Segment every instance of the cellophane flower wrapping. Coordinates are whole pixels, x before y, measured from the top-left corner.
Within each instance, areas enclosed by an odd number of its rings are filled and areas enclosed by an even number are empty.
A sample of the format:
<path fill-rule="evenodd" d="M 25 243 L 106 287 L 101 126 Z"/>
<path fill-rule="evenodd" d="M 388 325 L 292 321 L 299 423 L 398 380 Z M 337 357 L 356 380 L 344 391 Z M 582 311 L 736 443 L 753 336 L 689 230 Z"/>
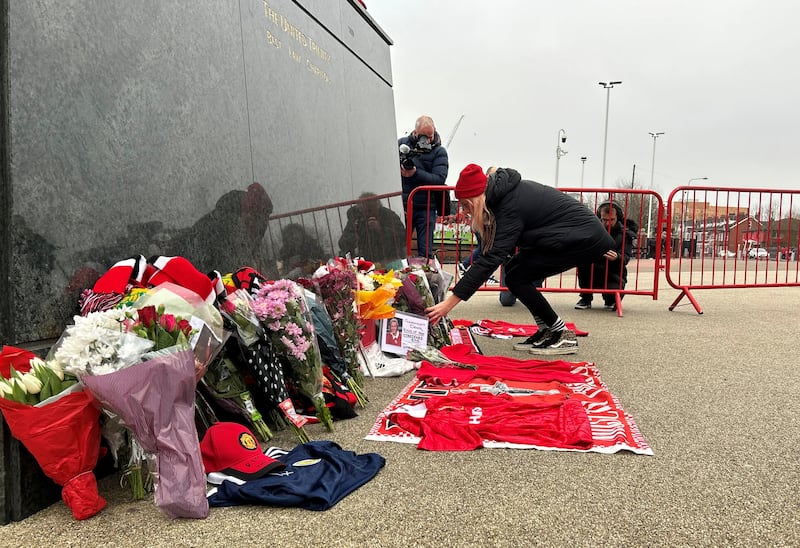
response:
<path fill-rule="evenodd" d="M 138 440 L 145 451 L 156 455 L 157 469 L 155 499 L 157 505 L 169 518 L 206 518 L 209 510 L 206 494 L 206 478 L 201 458 L 194 413 L 195 382 L 194 355 L 191 350 L 182 350 L 151 359 L 113 373 L 99 376 L 85 376 L 82 380 L 103 404 L 119 415 Z"/>
<path fill-rule="evenodd" d="M 254 404 L 252 395 L 248 390 L 241 372 L 223 350 L 222 354 L 213 360 L 198 385 L 198 391 L 212 401 L 224 411 L 246 421 L 261 441 L 265 442 L 272 438 L 272 433 L 261 414 Z M 281 390 L 283 399 L 289 398 L 281 379 L 281 386 L 276 390 Z"/>
<path fill-rule="evenodd" d="M 274 344 L 289 365 L 292 378 L 302 393 L 312 400 L 318 420 L 329 430 L 333 431 L 333 423 L 322 392 L 323 382 L 322 364 L 313 324 L 306 301 L 303 288 L 293 281 L 284 279 L 269 283 L 265 283 L 257 293 L 253 303 L 253 308 L 262 324 L 270 333 Z"/>
<path fill-rule="evenodd" d="M 256 407 L 251 396 L 255 395 L 263 406 L 267 405 L 264 411 L 276 427 L 291 426 L 301 443 L 309 440 L 301 424 L 295 423 L 297 415 L 294 410 L 286 385 L 283 363 L 278 357 L 271 334 L 262 325 L 253 308 L 254 295 L 241 288 L 226 294 L 219 302 L 220 310 L 227 323 L 234 332 L 234 340 L 224 348 L 225 361 L 216 363 L 216 373 L 225 373 L 228 369 L 223 365 L 232 361 L 240 365 L 255 380 L 255 387 L 251 394 L 242 388 L 244 397 L 236 396 L 232 399 L 216 399 L 217 403 L 243 405 L 248 414 L 255 433 L 265 440 L 270 439 L 272 435 L 261 413 Z M 219 375 L 207 375 L 206 384 L 219 395 L 220 390 L 214 390 L 215 380 L 219 382 Z M 223 392 L 227 391 L 228 386 L 224 386 Z M 223 386 L 227 382 L 223 379 Z"/>
<path fill-rule="evenodd" d="M 142 354 L 154 346 L 154 342 L 143 338 L 127 330 L 136 311 L 131 308 L 125 307 L 101 312 L 93 312 L 85 316 L 73 316 L 74 324 L 66 328 L 59 339 L 50 349 L 46 361 L 57 363 L 63 371 L 79 377 L 86 375 L 100 375 L 128 367 L 140 361 Z"/>
<path fill-rule="evenodd" d="M 340 381 L 344 382 L 353 393 L 362 407 L 366 406 L 366 397 L 364 391 L 364 380 L 360 370 L 358 355 L 359 349 L 359 321 L 355 306 L 355 295 L 358 285 L 355 269 L 349 266 L 345 260 L 332 259 L 313 276 L 314 291 L 319 295 L 330 318 L 337 347 L 346 362 L 347 370 L 343 372 L 334 370 Z"/>
<path fill-rule="evenodd" d="M 399 289 L 395 304 L 398 310 L 424 316 L 426 308 L 435 305 L 436 301 L 427 280 L 426 272 L 422 266 L 408 267 L 399 275 L 402 280 L 402 285 Z M 429 326 L 428 345 L 438 349 L 452 344 L 449 331 L 453 324 L 443 317 L 438 323 Z"/>
<path fill-rule="evenodd" d="M 401 281 L 395 277 L 395 271 L 391 270 L 383 274 L 358 272 L 357 276 L 358 288 L 355 295 L 355 301 L 358 317 L 362 320 L 378 320 L 394 317 L 396 309 L 393 305 L 398 289 L 401 285 Z"/>
<path fill-rule="evenodd" d="M 224 299 L 220 302 L 220 311 L 223 317 L 229 320 L 234 327 L 241 343 L 245 346 L 250 346 L 260 339 L 263 335 L 263 329 L 260 324 L 259 320 L 252 308 L 252 296 L 246 291 L 242 289 L 238 289 L 228 293 Z"/>
<path fill-rule="evenodd" d="M 168 314 L 190 323 L 192 328 L 192 334 L 188 336 L 195 353 L 196 381 L 201 378 L 211 360 L 221 348 L 228 335 L 224 330 L 222 317 L 219 310 L 211 304 L 206 302 L 193 291 L 170 282 L 164 282 L 155 287 L 141 291 L 137 299 L 130 305 L 139 310 L 152 306 L 162 314 Z"/>
<path fill-rule="evenodd" d="M 99 495 L 93 470 L 97 464 L 100 448 L 100 425 L 99 421 L 100 407 L 90 393 L 75 385 L 66 393 L 61 393 L 36 406 L 24 404 L 0 398 L 0 408 L 13 436 L 19 440 L 34 457 L 45 475 L 62 487 L 62 498 L 76 520 L 82 520 L 94 516 L 106 506 L 106 500 Z"/>

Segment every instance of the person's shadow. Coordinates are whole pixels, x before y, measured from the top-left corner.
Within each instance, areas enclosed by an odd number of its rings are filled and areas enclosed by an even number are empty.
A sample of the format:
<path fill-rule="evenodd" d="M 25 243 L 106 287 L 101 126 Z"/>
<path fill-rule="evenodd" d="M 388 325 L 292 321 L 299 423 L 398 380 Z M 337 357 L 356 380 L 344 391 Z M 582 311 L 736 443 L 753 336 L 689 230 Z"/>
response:
<path fill-rule="evenodd" d="M 216 270 L 223 274 L 233 272 L 243 267 L 249 266 L 263 273 L 274 272 L 275 268 L 274 262 L 269 260 L 264 248 L 264 237 L 273 209 L 272 201 L 261 184 L 254 182 L 245 190 L 231 190 L 220 197 L 212 211 L 202 217 L 190 227 L 178 231 L 164 246 L 162 255 L 181 256 L 187 259 L 200 271 L 209 272 Z"/>

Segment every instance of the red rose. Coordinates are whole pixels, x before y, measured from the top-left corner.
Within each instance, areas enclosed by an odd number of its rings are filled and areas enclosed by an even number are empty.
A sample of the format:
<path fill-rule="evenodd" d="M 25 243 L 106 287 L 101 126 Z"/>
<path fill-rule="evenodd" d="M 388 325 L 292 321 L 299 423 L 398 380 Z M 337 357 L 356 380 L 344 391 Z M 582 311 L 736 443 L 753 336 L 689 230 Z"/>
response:
<path fill-rule="evenodd" d="M 176 326 L 176 320 L 174 315 L 170 314 L 163 314 L 159 319 L 159 325 L 168 332 L 172 333 Z"/>
<path fill-rule="evenodd" d="M 157 312 L 155 306 L 147 306 L 138 310 L 138 315 L 139 321 L 146 329 L 153 325 L 157 322 Z"/>
<path fill-rule="evenodd" d="M 181 319 L 178 323 L 178 327 L 184 334 L 187 338 L 188 338 L 192 330 L 192 327 L 189 321 L 185 319 Z"/>

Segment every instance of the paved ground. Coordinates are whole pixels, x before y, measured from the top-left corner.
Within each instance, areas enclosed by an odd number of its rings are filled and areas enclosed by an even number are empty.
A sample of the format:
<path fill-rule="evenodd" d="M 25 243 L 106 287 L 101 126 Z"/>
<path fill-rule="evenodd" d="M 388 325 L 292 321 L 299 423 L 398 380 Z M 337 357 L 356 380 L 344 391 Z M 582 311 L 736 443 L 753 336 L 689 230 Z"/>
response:
<path fill-rule="evenodd" d="M 408 383 L 409 376 L 367 381 L 371 405 L 358 418 L 337 423 L 333 435 L 312 428 L 312 438 L 329 438 L 356 452 L 377 451 L 386 457 L 386 468 L 373 480 L 326 512 L 250 507 L 212 509 L 209 519 L 167 521 L 152 502 L 131 503 L 112 477 L 101 480 L 100 489 L 111 505 L 95 518 L 76 523 L 62 502 L 0 530 L 0 546 L 201 546 L 228 545 L 389 547 L 394 546 L 795 546 L 800 545 L 798 448 L 800 444 L 800 386 L 797 319 L 800 295 L 798 288 L 711 290 L 694 293 L 705 313 L 699 316 L 685 299 L 673 313 L 666 310 L 678 293 L 662 282 L 659 300 L 633 296 L 626 298 L 623 319 L 603 310 L 573 311 L 576 294 L 548 295 L 563 317 L 591 334 L 580 340 L 579 359 L 595 361 L 605 382 L 636 421 L 655 456 L 489 449 L 463 453 L 429 453 L 401 444 L 363 441 L 378 412 Z M 481 294 L 455 309 L 452 318 L 499 319 L 521 324 L 531 321 L 523 307 L 500 308 L 495 294 Z M 479 339 L 485 354 L 512 355 L 510 341 Z M 285 447 L 295 442 L 281 434 L 276 443 Z"/>

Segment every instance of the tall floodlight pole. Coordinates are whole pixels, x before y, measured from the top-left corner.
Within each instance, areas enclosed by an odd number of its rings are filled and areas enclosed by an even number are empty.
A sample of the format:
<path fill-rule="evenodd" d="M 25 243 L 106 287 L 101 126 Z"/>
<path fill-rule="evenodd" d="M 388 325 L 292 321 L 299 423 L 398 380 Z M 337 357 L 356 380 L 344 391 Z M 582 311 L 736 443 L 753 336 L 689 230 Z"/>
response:
<path fill-rule="evenodd" d="M 614 86 L 623 83 L 620 81 L 613 81 L 611 82 L 599 82 L 599 85 L 603 86 L 607 91 L 607 95 L 605 119 L 604 144 L 602 168 L 601 187 L 605 187 L 606 156 L 607 146 L 608 123 L 609 113 L 610 91 Z"/>
<path fill-rule="evenodd" d="M 555 187 L 559 186 L 558 185 L 559 171 L 559 163 L 561 157 L 567 154 L 567 149 L 562 148 L 562 144 L 566 143 L 567 138 L 566 133 L 564 129 L 560 129 L 558 133 L 556 153 L 556 159 L 555 182 Z"/>
<path fill-rule="evenodd" d="M 582 163 L 581 178 L 581 189 L 583 189 L 584 185 L 585 161 L 586 163 L 587 157 L 584 156 L 580 158 L 580 159 Z"/>
<path fill-rule="evenodd" d="M 656 141 L 658 137 L 664 134 L 664 132 L 649 132 L 649 134 L 653 139 L 653 149 L 651 167 L 651 175 L 650 190 L 654 192 L 654 167 L 656 147 Z M 647 235 L 648 239 L 652 237 L 651 227 L 652 207 L 652 200 L 653 196 L 650 193 L 648 204 L 648 214 Z"/>

